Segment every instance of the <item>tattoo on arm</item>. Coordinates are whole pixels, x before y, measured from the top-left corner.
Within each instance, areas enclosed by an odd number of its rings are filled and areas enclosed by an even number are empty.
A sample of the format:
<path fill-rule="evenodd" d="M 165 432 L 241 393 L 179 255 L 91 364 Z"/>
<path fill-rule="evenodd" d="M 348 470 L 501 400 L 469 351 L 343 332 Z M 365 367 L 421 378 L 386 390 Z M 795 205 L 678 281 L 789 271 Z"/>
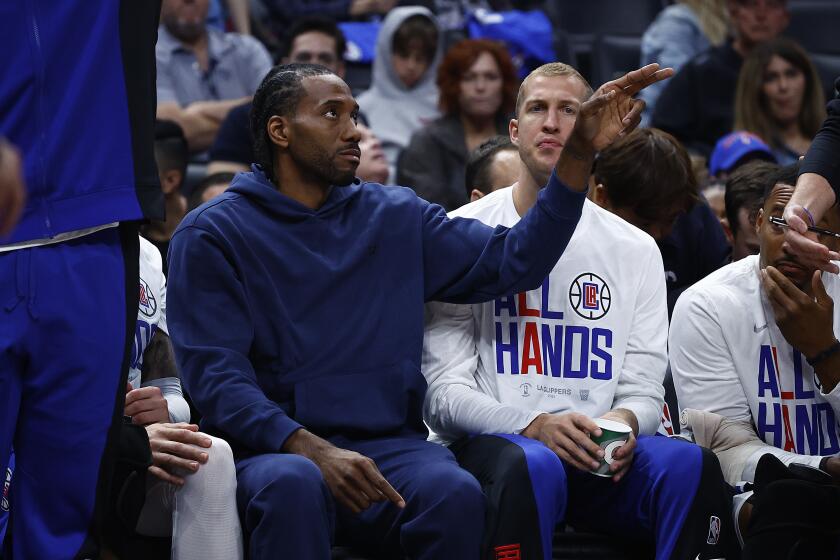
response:
<path fill-rule="evenodd" d="M 142 382 L 150 381 L 167 377 L 178 377 L 178 372 L 175 363 L 173 348 L 169 336 L 160 330 L 157 330 L 152 340 L 144 351 L 141 378 Z"/>

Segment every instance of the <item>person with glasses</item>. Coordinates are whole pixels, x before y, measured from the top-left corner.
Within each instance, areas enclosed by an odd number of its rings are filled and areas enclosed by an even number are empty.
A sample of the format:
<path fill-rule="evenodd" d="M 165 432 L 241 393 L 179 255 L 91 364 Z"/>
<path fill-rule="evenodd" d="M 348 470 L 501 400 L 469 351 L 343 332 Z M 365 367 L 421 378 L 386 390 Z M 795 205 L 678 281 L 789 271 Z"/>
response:
<path fill-rule="evenodd" d="M 834 477 L 840 477 L 840 385 L 840 343 L 837 338 L 840 315 L 833 303 L 840 293 L 840 278 L 807 265 L 791 253 L 784 234 L 788 228 L 781 216 L 796 187 L 798 163 L 782 168 L 768 187 L 755 223 L 761 252 L 727 265 L 687 290 L 675 305 L 669 339 L 670 363 L 680 407 L 720 414 L 755 438 L 723 468 L 730 471 L 730 480 L 753 480 L 759 458 L 766 453 L 773 453 L 786 464 L 800 463 L 825 470 Z M 840 245 L 840 211 L 834 206 L 817 225 L 816 240 L 835 252 Z"/>

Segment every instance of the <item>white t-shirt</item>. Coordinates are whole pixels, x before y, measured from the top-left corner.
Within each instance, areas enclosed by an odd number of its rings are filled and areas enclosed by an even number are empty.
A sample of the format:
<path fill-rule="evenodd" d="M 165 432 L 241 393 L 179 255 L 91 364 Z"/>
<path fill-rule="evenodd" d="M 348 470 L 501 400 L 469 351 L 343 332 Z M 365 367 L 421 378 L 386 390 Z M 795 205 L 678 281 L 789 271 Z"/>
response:
<path fill-rule="evenodd" d="M 840 384 L 828 394 L 823 394 L 813 369 L 802 355 L 787 342 L 776 325 L 771 306 L 761 287 L 758 256 L 751 256 L 721 268 L 684 292 L 675 306 L 669 341 L 671 367 L 680 407 L 711 411 L 735 420 L 752 421 L 759 437 L 770 446 L 801 455 L 824 456 L 840 452 L 837 421 L 840 404 Z M 834 274 L 823 274 L 823 281 L 828 294 L 836 301 L 840 293 L 840 281 Z M 835 336 L 840 336 L 840 306 L 834 306 Z"/>
<path fill-rule="evenodd" d="M 158 249 L 146 239 L 140 237 L 139 278 L 139 303 L 135 334 L 131 358 L 128 380 L 134 390 L 140 387 L 144 352 L 158 328 L 168 335 L 166 320 L 166 281 L 162 268 L 162 258 Z"/>
<path fill-rule="evenodd" d="M 475 305 L 427 304 L 422 369 L 429 385 L 423 418 L 442 441 L 451 441 L 467 433 L 519 433 L 541 412 L 557 413 L 575 411 L 595 418 L 614 408 L 627 408 L 636 414 L 642 433 L 654 433 L 659 423 L 665 393 L 662 385 L 667 363 L 666 347 L 668 326 L 666 292 L 661 255 L 652 237 L 587 200 L 577 227 L 563 255 L 540 288 Z M 513 202 L 513 188 L 502 188 L 449 214 L 477 219 L 491 226 L 514 226 L 520 219 Z"/>

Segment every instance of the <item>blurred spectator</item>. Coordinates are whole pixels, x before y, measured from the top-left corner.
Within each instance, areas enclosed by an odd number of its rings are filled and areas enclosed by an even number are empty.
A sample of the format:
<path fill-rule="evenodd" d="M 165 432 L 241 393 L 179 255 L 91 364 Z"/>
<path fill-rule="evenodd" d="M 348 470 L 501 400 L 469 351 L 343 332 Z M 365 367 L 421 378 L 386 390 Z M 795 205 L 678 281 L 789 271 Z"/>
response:
<path fill-rule="evenodd" d="M 141 230 L 142 235 L 154 245 L 161 252 L 164 274 L 168 273 L 167 258 L 168 248 L 172 235 L 185 214 L 187 209 L 186 201 L 180 190 L 185 177 L 188 159 L 187 142 L 181 129 L 174 121 L 158 120 L 155 124 L 155 135 L 154 152 L 165 203 L 165 217 L 164 221 L 152 220 Z"/>
<path fill-rule="evenodd" d="M 759 252 L 759 239 L 755 229 L 757 213 L 764 201 L 764 194 L 774 183 L 779 173 L 779 166 L 773 163 L 762 161 L 754 161 L 742 166 L 732 173 L 726 183 L 725 196 L 726 222 L 732 241 L 732 260 L 734 261 Z"/>
<path fill-rule="evenodd" d="M 492 192 L 512 185 L 517 181 L 520 170 L 521 159 L 520 159 L 517 146 L 512 143 L 508 135 L 498 135 L 483 143 L 470 154 L 465 171 L 465 181 L 466 193 L 471 202 L 475 201 Z"/>
<path fill-rule="evenodd" d="M 287 29 L 289 25 L 300 19 L 318 15 L 327 17 L 340 21 L 361 17 L 375 15 L 384 15 L 399 4 L 397 0 L 260 0 L 266 10 L 272 29 L 283 30 Z"/>
<path fill-rule="evenodd" d="M 281 63 L 302 62 L 319 64 L 328 68 L 343 78 L 345 70 L 343 56 L 346 46 L 345 37 L 334 21 L 323 16 L 313 16 L 301 19 L 290 27 L 282 42 L 281 53 Z M 251 137 L 249 119 L 252 104 L 249 99 L 247 103 L 233 108 L 224 120 L 209 153 L 210 163 L 208 167 L 208 175 L 225 171 L 234 172 L 250 170 L 250 166 L 255 160 L 253 154 L 253 142 Z"/>
<path fill-rule="evenodd" d="M 387 182 L 389 173 L 387 161 L 380 141 L 369 128 L 360 122 L 357 125 L 361 135 L 361 139 L 359 145 L 361 152 L 360 162 L 356 172 L 356 176 L 364 181 L 379 183 L 383 184 Z"/>
<path fill-rule="evenodd" d="M 226 30 L 226 25 L 228 20 L 232 26 L 232 30 L 238 33 L 249 35 L 251 34 L 251 23 L 250 0 L 211 0 L 207 20 L 208 25 L 212 26 L 222 31 Z"/>
<path fill-rule="evenodd" d="M 641 53 L 641 66 L 656 62 L 662 67 L 672 67 L 676 71 L 696 55 L 707 50 L 711 46 L 720 46 L 725 40 L 728 29 L 728 17 L 726 9 L 726 0 L 677 0 L 677 2 L 661 11 L 642 36 Z M 666 83 L 656 83 L 640 92 L 639 97 L 646 102 L 642 125 L 647 126 L 657 101 Z"/>
<path fill-rule="evenodd" d="M 163 0 L 156 52 L 157 62 L 157 117 L 176 121 L 183 129 L 191 152 L 202 152 L 211 145 L 222 122 L 232 108 L 250 99 L 263 77 L 271 67 L 271 59 L 266 49 L 255 38 L 235 33 L 224 33 L 205 24 L 209 0 Z"/>
<path fill-rule="evenodd" d="M 673 136 L 657 129 L 638 129 L 600 153 L 593 172 L 594 187 L 589 191 L 593 201 L 650 234 L 657 242 L 662 255 L 668 293 L 669 313 L 682 290 L 726 263 L 730 250 L 719 222 L 708 206 L 699 199 L 698 188 L 686 150 Z"/>
<path fill-rule="evenodd" d="M 442 205 L 449 212 L 469 202 L 464 195 L 464 169 L 469 153 L 487 140 L 497 135 L 507 133 L 509 120 L 514 107 L 518 85 L 515 68 L 505 47 L 500 43 L 487 40 L 464 40 L 453 46 L 445 55 L 438 70 L 437 83 L 440 93 L 439 105 L 443 116 L 415 132 L 408 147 L 400 154 L 397 178 L 398 184 L 413 188 L 422 199 Z"/>
<path fill-rule="evenodd" d="M 735 104 L 735 129 L 753 132 L 769 144 L 779 165 L 785 165 L 797 161 L 807 150 L 826 116 L 822 85 L 816 69 L 805 51 L 791 39 L 778 38 L 759 46 L 746 57 L 739 76 Z"/>
<path fill-rule="evenodd" d="M 358 102 L 373 132 L 381 141 L 389 166 L 389 176 L 394 177 L 399 152 L 407 146 L 414 132 L 437 117 L 438 90 L 434 81 L 436 70 L 442 55 L 442 46 L 436 21 L 430 10 L 420 7 L 406 7 L 393 9 L 384 20 L 377 39 L 376 56 L 373 65 L 373 78 L 371 88 L 358 97 Z"/>
<path fill-rule="evenodd" d="M 220 195 L 227 189 L 234 178 L 235 174 L 231 172 L 220 172 L 208 175 L 198 183 L 190 195 L 189 202 L 189 212 L 205 203 Z"/>
<path fill-rule="evenodd" d="M 716 179 L 723 182 L 739 167 L 751 161 L 758 160 L 776 163 L 776 159 L 769 147 L 756 135 L 748 132 L 738 131 L 726 135 L 717 142 L 709 160 L 709 173 Z"/>
<path fill-rule="evenodd" d="M 717 140 L 732 130 L 734 119 L 734 101 L 738 75 L 744 57 L 758 45 L 777 37 L 787 26 L 790 17 L 784 0 L 726 0 L 735 37 L 718 47 L 713 47 L 690 60 L 664 87 L 652 115 L 651 125 L 671 133 L 681 141 L 689 150 L 707 156 Z"/>

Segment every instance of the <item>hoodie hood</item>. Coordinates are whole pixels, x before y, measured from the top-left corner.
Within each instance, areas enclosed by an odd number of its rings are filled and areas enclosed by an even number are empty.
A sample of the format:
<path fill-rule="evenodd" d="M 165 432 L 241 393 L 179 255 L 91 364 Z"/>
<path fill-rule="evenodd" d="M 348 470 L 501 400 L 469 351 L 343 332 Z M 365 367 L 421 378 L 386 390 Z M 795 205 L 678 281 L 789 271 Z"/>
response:
<path fill-rule="evenodd" d="M 312 209 L 289 197 L 279 192 L 274 184 L 269 181 L 258 165 L 252 165 L 252 172 L 236 174 L 228 189 L 221 196 L 243 196 L 251 202 L 286 221 L 310 218 L 314 215 L 325 216 L 341 208 L 350 200 L 357 195 L 361 187 L 358 181 L 345 186 L 333 186 L 324 204 L 319 209 Z"/>
<path fill-rule="evenodd" d="M 373 65 L 371 88 L 359 96 L 358 100 L 361 110 L 381 142 L 390 166 L 395 166 L 399 151 L 408 145 L 412 133 L 438 116 L 438 89 L 436 85 L 437 69 L 443 55 L 441 31 L 433 14 L 428 9 L 421 7 L 403 7 L 392 9 L 384 19 L 377 38 L 376 55 Z M 397 76 L 392 61 L 392 45 L 394 33 L 406 19 L 420 14 L 431 20 L 438 29 L 438 44 L 434 58 L 423 76 L 413 88 L 407 88 Z"/>

